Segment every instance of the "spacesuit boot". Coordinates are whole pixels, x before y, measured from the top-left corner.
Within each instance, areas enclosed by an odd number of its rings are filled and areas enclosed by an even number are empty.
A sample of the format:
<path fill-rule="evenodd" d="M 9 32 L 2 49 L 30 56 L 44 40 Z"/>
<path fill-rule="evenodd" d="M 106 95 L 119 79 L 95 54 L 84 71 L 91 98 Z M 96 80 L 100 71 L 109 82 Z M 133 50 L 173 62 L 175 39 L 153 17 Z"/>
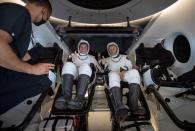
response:
<path fill-rule="evenodd" d="M 127 118 L 128 114 L 128 110 L 122 102 L 122 100 L 121 91 L 119 87 L 112 87 L 110 90 L 110 95 L 111 101 L 113 105 L 115 113 L 116 120 L 119 121 L 123 121 Z"/>
<path fill-rule="evenodd" d="M 55 108 L 60 109 L 60 110 L 67 109 L 67 106 L 72 97 L 72 89 L 74 76 L 70 74 L 65 74 L 63 75 L 62 76 L 62 96 L 61 96 L 56 100 L 55 104 Z"/>
<path fill-rule="evenodd" d="M 69 102 L 68 107 L 70 109 L 74 109 L 72 110 L 76 109 L 74 110 L 79 110 L 83 108 L 86 102 L 85 95 L 88 88 L 88 85 L 90 81 L 90 77 L 88 75 L 82 74 L 80 75 L 79 75 L 77 87 L 77 91 L 75 99 Z"/>
<path fill-rule="evenodd" d="M 129 87 L 129 97 L 127 98 L 129 98 L 128 102 L 129 100 L 129 105 L 131 112 L 135 115 L 144 115 L 146 113 L 145 109 L 138 106 L 138 102 L 140 87 L 140 85 L 138 84 L 132 83 L 134 84 L 130 84 Z"/>

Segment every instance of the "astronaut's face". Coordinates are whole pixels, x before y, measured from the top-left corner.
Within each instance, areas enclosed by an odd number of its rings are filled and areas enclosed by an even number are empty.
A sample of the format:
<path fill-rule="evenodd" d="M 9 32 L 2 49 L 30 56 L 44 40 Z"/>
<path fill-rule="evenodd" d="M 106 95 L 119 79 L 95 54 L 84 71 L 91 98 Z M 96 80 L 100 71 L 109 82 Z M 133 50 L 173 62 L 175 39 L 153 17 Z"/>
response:
<path fill-rule="evenodd" d="M 80 53 L 85 54 L 88 52 L 88 45 L 84 43 L 81 43 L 79 48 L 80 52 Z"/>
<path fill-rule="evenodd" d="M 114 45 L 110 45 L 108 49 L 110 55 L 113 56 L 117 54 L 117 50 L 118 50 L 116 46 Z"/>

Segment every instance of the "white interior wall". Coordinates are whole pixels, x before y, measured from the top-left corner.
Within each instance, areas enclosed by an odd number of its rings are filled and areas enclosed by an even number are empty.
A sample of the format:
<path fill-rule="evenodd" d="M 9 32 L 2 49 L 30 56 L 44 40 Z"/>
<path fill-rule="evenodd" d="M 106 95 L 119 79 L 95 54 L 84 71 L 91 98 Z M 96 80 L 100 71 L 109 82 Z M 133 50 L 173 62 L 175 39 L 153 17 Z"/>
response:
<path fill-rule="evenodd" d="M 194 24 L 195 18 L 195 8 L 194 9 L 195 1 L 193 0 L 180 0 L 168 8 L 164 10 L 151 26 L 151 27 L 147 29 L 142 37 L 137 43 L 138 44 L 142 42 L 149 45 L 150 46 L 156 43 L 156 41 L 160 40 L 164 38 L 166 39 L 165 42 L 165 48 L 173 52 L 172 50 L 173 44 L 171 40 L 170 39 L 177 33 L 181 33 L 185 35 L 188 39 L 190 43 L 191 49 L 191 55 L 190 60 L 186 63 L 181 63 L 176 60 L 175 64 L 170 68 L 178 75 L 180 75 L 192 69 L 195 64 L 195 37 L 195 22 Z"/>

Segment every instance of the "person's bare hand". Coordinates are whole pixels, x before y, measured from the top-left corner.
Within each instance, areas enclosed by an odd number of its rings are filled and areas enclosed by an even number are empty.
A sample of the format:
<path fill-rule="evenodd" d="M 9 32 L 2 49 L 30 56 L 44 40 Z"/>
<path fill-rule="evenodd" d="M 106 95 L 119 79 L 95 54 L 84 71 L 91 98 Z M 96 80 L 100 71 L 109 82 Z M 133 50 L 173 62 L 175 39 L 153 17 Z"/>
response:
<path fill-rule="evenodd" d="M 120 79 L 123 80 L 124 80 L 124 76 L 126 71 L 121 71 L 119 75 L 120 75 Z"/>
<path fill-rule="evenodd" d="M 72 60 L 74 63 L 78 57 L 78 54 L 75 50 L 75 52 L 71 54 Z"/>
<path fill-rule="evenodd" d="M 54 69 L 55 65 L 50 63 L 37 63 L 39 64 L 32 65 L 31 72 L 31 74 L 38 75 L 42 75 L 50 73 L 49 72 L 49 70 Z"/>

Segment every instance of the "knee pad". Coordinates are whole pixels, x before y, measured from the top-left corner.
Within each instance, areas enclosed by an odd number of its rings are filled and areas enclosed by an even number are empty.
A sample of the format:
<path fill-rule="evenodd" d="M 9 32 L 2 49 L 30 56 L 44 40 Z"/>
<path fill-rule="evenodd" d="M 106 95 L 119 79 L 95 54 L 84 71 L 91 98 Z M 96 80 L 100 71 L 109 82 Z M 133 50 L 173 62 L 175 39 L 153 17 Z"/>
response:
<path fill-rule="evenodd" d="M 132 69 L 128 71 L 125 73 L 124 81 L 128 82 L 129 84 L 133 83 L 140 84 L 140 77 L 139 73 L 136 69 Z"/>
<path fill-rule="evenodd" d="M 118 73 L 116 72 L 111 72 L 108 74 L 109 78 L 109 87 L 111 88 L 117 86 L 115 87 L 120 87 L 120 77 Z"/>
<path fill-rule="evenodd" d="M 88 65 L 90 64 L 83 64 L 80 66 L 79 67 L 78 72 L 79 70 L 79 75 L 84 74 L 89 76 L 90 78 L 92 74 L 92 70 L 90 66 Z"/>
<path fill-rule="evenodd" d="M 63 66 L 62 71 L 62 75 L 66 74 L 70 74 L 74 76 L 75 78 L 77 75 L 77 69 L 75 64 L 71 62 L 66 62 Z"/>

